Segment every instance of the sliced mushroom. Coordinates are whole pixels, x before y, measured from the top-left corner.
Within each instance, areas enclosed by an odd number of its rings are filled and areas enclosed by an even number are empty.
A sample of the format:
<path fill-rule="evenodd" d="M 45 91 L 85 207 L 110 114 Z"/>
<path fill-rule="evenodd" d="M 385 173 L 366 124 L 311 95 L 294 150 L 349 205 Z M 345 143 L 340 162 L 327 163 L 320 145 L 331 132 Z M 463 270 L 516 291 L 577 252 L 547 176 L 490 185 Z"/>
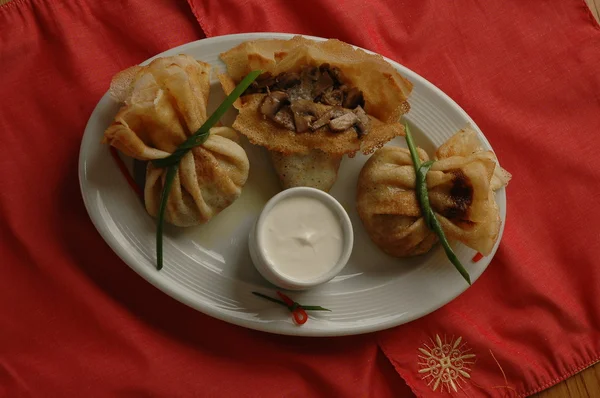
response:
<path fill-rule="evenodd" d="M 315 103 L 309 100 L 295 100 L 297 101 L 292 101 L 291 107 L 294 112 L 298 112 L 311 115 L 316 117 L 318 113 L 318 109 Z"/>
<path fill-rule="evenodd" d="M 303 132 L 309 129 L 310 125 L 316 118 L 318 112 L 316 108 L 315 103 L 310 100 L 299 100 L 292 102 L 291 107 L 294 116 L 294 120 L 297 132 Z"/>
<path fill-rule="evenodd" d="M 262 90 L 257 88 L 255 82 L 254 82 L 243 92 L 242 96 L 244 96 L 248 95 L 262 92 Z"/>
<path fill-rule="evenodd" d="M 331 77 L 327 71 L 323 71 L 320 75 L 312 91 L 313 99 L 319 96 L 325 92 L 329 89 L 333 87 L 334 83 L 333 79 Z"/>
<path fill-rule="evenodd" d="M 279 112 L 281 108 L 289 102 L 289 98 L 288 94 L 282 91 L 274 91 L 265 97 L 262 103 L 260 108 L 260 112 L 264 115 L 274 120 L 275 116 Z"/>
<path fill-rule="evenodd" d="M 342 74 L 341 70 L 337 67 L 329 67 L 328 69 L 331 76 L 336 84 L 341 85 L 345 84 L 344 83 L 342 80 Z"/>
<path fill-rule="evenodd" d="M 269 72 L 265 72 L 258 76 L 255 82 L 257 87 L 260 88 L 269 87 L 275 84 L 276 82 L 276 78 Z"/>
<path fill-rule="evenodd" d="M 347 130 L 359 121 L 358 116 L 354 113 L 350 112 L 343 115 L 333 119 L 329 121 L 329 126 L 332 131 L 341 132 Z"/>
<path fill-rule="evenodd" d="M 302 70 L 301 75 L 302 80 L 307 79 L 307 80 L 316 81 L 318 80 L 320 76 L 320 72 L 318 67 L 312 66 L 307 66 Z"/>
<path fill-rule="evenodd" d="M 337 106 L 341 106 L 343 101 L 344 96 L 344 92 L 340 89 L 334 89 L 332 88 L 324 92 L 321 98 L 320 97 L 320 102 L 321 102 L 328 105 Z"/>
<path fill-rule="evenodd" d="M 301 133 L 306 131 L 309 130 L 311 121 L 314 121 L 315 117 L 310 115 L 304 115 L 299 113 L 293 112 L 295 126 L 296 132 Z"/>
<path fill-rule="evenodd" d="M 337 118 L 346 114 L 347 113 L 352 113 L 351 111 L 344 109 L 340 107 L 334 107 L 329 110 L 320 116 L 310 127 L 313 131 L 324 126 L 328 124 L 331 119 Z"/>
<path fill-rule="evenodd" d="M 329 71 L 330 69 L 330 64 L 328 63 L 323 63 L 325 64 L 321 64 L 319 67 L 320 72 Z"/>
<path fill-rule="evenodd" d="M 353 109 L 359 106 L 364 106 L 364 100 L 362 91 L 353 86 L 348 92 L 344 99 L 342 106 L 345 108 Z"/>
<path fill-rule="evenodd" d="M 301 133 L 309 129 L 313 131 L 328 125 L 331 131 L 344 131 L 354 126 L 359 138 L 369 132 L 371 122 L 363 108 L 365 103 L 362 91 L 355 87 L 350 88 L 344 84 L 342 70 L 325 62 L 319 66 L 305 66 L 298 72 L 285 72 L 275 76 L 268 72 L 263 73 L 243 94 L 262 93 L 266 94 L 259 108 L 260 113 L 287 129 Z M 333 107 L 319 117 L 319 107 L 314 103 L 322 103 Z"/>
<path fill-rule="evenodd" d="M 277 79 L 277 84 L 278 88 L 283 89 L 287 89 L 292 87 L 295 85 L 300 83 L 300 74 L 295 72 L 284 72 L 277 76 L 276 81 Z"/>
<path fill-rule="evenodd" d="M 294 117 L 293 113 L 290 108 L 286 106 L 281 109 L 275 116 L 273 119 L 274 121 L 287 129 L 293 131 L 295 130 Z"/>
<path fill-rule="evenodd" d="M 364 110 L 361 106 L 357 106 L 353 111 L 356 116 L 358 120 L 355 125 L 357 132 L 359 138 L 369 133 L 370 125 L 370 120 Z"/>

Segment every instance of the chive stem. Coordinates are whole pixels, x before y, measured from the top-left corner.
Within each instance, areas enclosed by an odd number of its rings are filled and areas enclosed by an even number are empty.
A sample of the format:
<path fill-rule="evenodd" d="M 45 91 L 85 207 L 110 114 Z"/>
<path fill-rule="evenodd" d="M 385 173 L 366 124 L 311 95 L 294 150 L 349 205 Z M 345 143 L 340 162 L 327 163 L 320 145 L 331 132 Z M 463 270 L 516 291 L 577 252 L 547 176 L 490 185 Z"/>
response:
<path fill-rule="evenodd" d="M 411 133 L 407 123 L 405 125 L 407 147 L 408 146 L 415 171 L 415 188 L 417 196 L 425 222 L 429 229 L 433 231 L 438 237 L 444 249 L 446 255 L 450 261 L 465 280 L 471 286 L 471 280 L 468 272 L 461 263 L 451 247 L 439 222 L 431 206 L 429 199 L 426 178 L 427 174 L 434 163 L 432 159 L 421 164 L 415 144 Z"/>
<path fill-rule="evenodd" d="M 163 266 L 163 232 L 165 212 L 168 201 L 168 194 L 173 183 L 178 169 L 178 163 L 168 167 L 164 185 L 162 193 L 158 216 L 156 236 L 157 270 L 161 270 Z"/>
<path fill-rule="evenodd" d="M 430 160 L 421 164 L 418 168 L 416 172 L 416 189 L 418 196 L 419 203 L 421 204 L 422 209 L 427 209 L 431 210 L 427 187 L 426 178 L 428 172 L 432 165 L 433 165 L 434 161 Z M 433 229 L 432 211 L 423 211 L 423 215 L 425 219 L 427 225 L 432 231 Z"/>
<path fill-rule="evenodd" d="M 252 294 L 270 301 L 281 305 L 287 308 L 293 312 L 296 308 L 300 308 L 306 311 L 327 311 L 331 312 L 331 310 L 320 306 L 308 306 L 302 305 L 296 302 L 290 306 L 281 300 L 273 298 L 269 296 L 262 294 L 258 292 L 252 292 Z"/>
<path fill-rule="evenodd" d="M 415 173 L 417 171 L 421 164 L 417 149 L 414 143 L 414 141 L 408 125 L 409 124 L 405 124 L 406 140 L 410 153 L 413 163 L 415 169 Z"/>

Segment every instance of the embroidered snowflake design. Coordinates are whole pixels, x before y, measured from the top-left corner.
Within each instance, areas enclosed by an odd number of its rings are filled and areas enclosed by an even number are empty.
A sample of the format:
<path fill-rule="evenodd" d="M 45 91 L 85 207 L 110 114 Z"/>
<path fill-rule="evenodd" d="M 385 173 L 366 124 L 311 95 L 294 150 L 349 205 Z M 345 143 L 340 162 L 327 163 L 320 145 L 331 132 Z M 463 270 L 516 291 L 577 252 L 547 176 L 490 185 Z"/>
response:
<path fill-rule="evenodd" d="M 471 350 L 465 347 L 467 343 L 462 343 L 462 337 L 458 337 L 455 341 L 452 337 L 448 343 L 445 335 L 443 342 L 440 336 L 436 334 L 435 341 L 430 340 L 431 348 L 426 342 L 422 347 L 418 349 L 422 355 L 418 354 L 420 371 L 419 369 L 418 373 L 423 374 L 422 379 L 427 381 L 427 383 L 435 392 L 441 386 L 440 392 L 444 392 L 445 388 L 449 393 L 451 387 L 456 393 L 461 383 L 470 378 L 471 365 L 475 363 L 474 359 L 476 355 L 468 352 Z"/>

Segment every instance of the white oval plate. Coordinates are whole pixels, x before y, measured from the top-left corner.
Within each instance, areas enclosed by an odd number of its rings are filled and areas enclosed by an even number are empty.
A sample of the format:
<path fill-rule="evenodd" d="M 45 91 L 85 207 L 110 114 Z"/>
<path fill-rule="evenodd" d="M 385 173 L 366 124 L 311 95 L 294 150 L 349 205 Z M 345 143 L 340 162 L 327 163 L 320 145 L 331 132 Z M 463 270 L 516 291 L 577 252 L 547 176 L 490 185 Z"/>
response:
<path fill-rule="evenodd" d="M 263 280 L 250 261 L 247 242 L 250 228 L 262 207 L 280 188 L 263 149 L 244 142 L 250 161 L 250 176 L 241 196 L 236 202 L 205 225 L 186 229 L 167 226 L 165 233 L 165 266 L 159 273 L 155 268 L 155 221 L 146 212 L 143 205 L 124 179 L 105 145 L 100 144 L 101 137 L 120 106 L 105 93 L 93 112 L 86 127 L 80 150 L 79 174 L 82 193 L 88 213 L 101 235 L 122 260 L 149 282 L 172 297 L 206 314 L 231 323 L 258 330 L 286 335 L 327 336 L 347 335 L 377 331 L 412 321 L 437 309 L 461 294 L 469 287 L 446 258 L 439 244 L 426 256 L 410 259 L 395 259 L 384 254 L 370 241 L 355 209 L 356 185 L 358 174 L 367 157 L 359 155 L 343 160 L 338 179 L 330 193 L 345 206 L 353 223 L 355 246 L 350 261 L 342 273 L 330 282 L 312 290 L 290 294 L 296 301 L 308 305 L 320 305 L 333 310 L 329 313 L 311 313 L 309 321 L 300 327 L 294 324 L 287 309 L 252 295 L 253 290 L 274 296 L 276 288 Z M 469 124 L 477 131 L 484 147 L 492 148 L 475 123 L 459 106 L 440 90 L 423 78 L 400 64 L 387 60 L 415 85 L 409 100 L 412 109 L 405 118 L 411 126 L 417 144 L 431 153 L 454 133 Z M 263 38 L 292 38 L 291 34 L 253 33 L 215 37 L 183 45 L 160 54 L 155 57 L 185 53 L 213 65 L 215 70 L 225 71 L 219 54 L 245 41 Z M 456 252 L 475 282 L 487 267 L 493 254 L 475 263 L 470 260 L 476 252 L 461 245 L 454 245 Z M 213 73 L 209 112 L 215 109 L 225 96 Z M 503 188 L 496 195 L 503 223 L 506 215 L 506 196 Z M 405 146 L 403 138 L 397 138 L 389 144 Z M 230 124 L 234 116 L 232 110 L 223 121 Z"/>

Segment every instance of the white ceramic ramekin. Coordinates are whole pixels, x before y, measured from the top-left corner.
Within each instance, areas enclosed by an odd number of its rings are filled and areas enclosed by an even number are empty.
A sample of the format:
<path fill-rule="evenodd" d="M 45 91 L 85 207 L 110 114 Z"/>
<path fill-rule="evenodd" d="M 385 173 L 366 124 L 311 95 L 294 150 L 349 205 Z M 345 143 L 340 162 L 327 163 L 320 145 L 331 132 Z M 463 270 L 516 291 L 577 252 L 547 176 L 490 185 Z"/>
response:
<path fill-rule="evenodd" d="M 251 258 L 255 266 L 262 276 L 274 285 L 287 290 L 305 290 L 327 282 L 334 278 L 345 266 L 351 256 L 353 245 L 353 229 L 349 216 L 343 207 L 334 197 L 323 191 L 314 188 L 304 187 L 295 187 L 283 191 L 276 195 L 268 201 L 250 232 L 249 237 L 249 247 Z M 266 216 L 278 202 L 292 196 L 306 196 L 317 199 L 326 205 L 338 216 L 343 232 L 342 253 L 337 263 L 328 272 L 310 279 L 302 280 L 294 279 L 280 273 L 271 262 L 265 252 L 261 239 L 261 232 Z"/>

